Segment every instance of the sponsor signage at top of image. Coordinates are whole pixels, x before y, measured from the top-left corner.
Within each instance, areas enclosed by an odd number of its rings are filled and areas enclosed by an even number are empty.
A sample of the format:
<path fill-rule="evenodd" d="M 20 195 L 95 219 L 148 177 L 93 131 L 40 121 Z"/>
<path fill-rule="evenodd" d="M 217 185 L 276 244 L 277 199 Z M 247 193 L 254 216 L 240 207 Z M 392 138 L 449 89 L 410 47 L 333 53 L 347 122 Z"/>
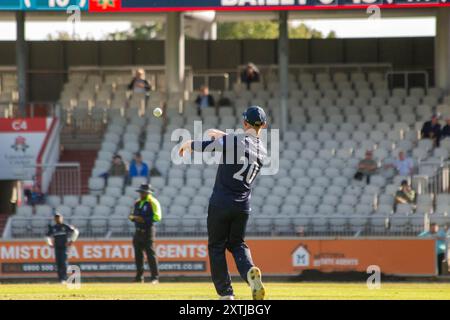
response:
<path fill-rule="evenodd" d="M 361 9 L 373 5 L 388 8 L 406 8 L 447 6 L 450 0 L 90 0 L 89 10 L 95 12 L 119 11 L 124 12 L 161 11 L 180 11 L 203 10 L 229 11 L 244 10 L 302 10 L 343 9 Z"/>
<path fill-rule="evenodd" d="M 0 10 L 12 10 L 35 11 L 64 11 L 73 6 L 75 6 L 83 10 L 88 10 L 89 4 L 89 0 L 0 0 Z"/>
<path fill-rule="evenodd" d="M 245 10 L 296 10 L 349 9 L 362 9 L 372 5 L 376 5 L 382 8 L 413 8 L 428 7 L 449 6 L 450 0 L 0 0 L 0 10 L 49 11 L 65 11 L 71 7 L 75 6 L 84 11 L 101 12 L 134 12 L 157 11 L 181 11 L 204 10 L 228 11 Z"/>

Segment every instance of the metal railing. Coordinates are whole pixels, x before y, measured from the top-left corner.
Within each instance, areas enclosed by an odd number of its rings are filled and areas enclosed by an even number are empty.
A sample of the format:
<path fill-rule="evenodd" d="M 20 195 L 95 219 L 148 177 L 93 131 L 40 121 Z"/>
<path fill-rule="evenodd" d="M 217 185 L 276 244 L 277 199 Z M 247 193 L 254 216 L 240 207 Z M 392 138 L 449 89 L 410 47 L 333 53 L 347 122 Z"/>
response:
<path fill-rule="evenodd" d="M 59 104 L 52 102 L 29 102 L 26 107 L 26 117 L 30 118 L 39 117 L 56 117 L 60 118 L 61 114 L 61 108 Z M 21 117 L 18 106 L 17 102 L 0 102 L 0 118 L 14 118 Z"/>
<path fill-rule="evenodd" d="M 200 79 L 200 85 L 205 85 L 214 90 L 218 89 L 222 91 L 228 91 L 230 87 L 230 74 L 227 72 L 221 72 L 213 71 L 204 70 L 200 71 L 196 71 L 193 73 L 194 89 L 198 89 L 194 86 Z M 212 79 L 218 79 L 222 82 L 222 86 L 218 88 L 213 88 L 212 85 Z"/>
<path fill-rule="evenodd" d="M 60 163 L 48 164 L 38 164 L 31 167 L 25 167 L 21 170 L 22 174 L 17 179 L 34 181 L 36 183 L 40 185 L 44 193 L 48 193 L 54 195 L 81 195 L 81 171 L 79 163 Z"/>
<path fill-rule="evenodd" d="M 61 106 L 58 104 L 53 102 L 47 101 L 42 102 L 36 101 L 32 102 L 31 102 L 27 104 L 28 111 L 28 117 L 34 118 L 36 116 L 57 117 L 60 118 L 60 110 Z"/>
<path fill-rule="evenodd" d="M 359 72 L 379 71 L 383 73 L 390 71 L 394 68 L 391 63 L 349 63 L 347 64 L 289 64 L 289 72 L 292 73 L 299 74 L 305 72 L 305 73 L 316 72 L 324 72 L 328 73 L 339 72 L 350 72 L 354 71 Z M 257 66 L 263 78 L 270 74 L 278 73 L 278 65 L 273 64 L 271 65 L 259 65 Z M 247 65 L 241 65 L 233 72 L 237 74 L 237 81 L 240 82 L 240 77 L 238 76 Z"/>
<path fill-rule="evenodd" d="M 355 71 L 360 72 L 381 71 L 392 70 L 393 67 L 391 63 L 358 63 L 324 64 L 289 64 L 289 71 L 306 72 L 312 72 L 310 71 L 331 73 L 336 72 L 348 72 Z M 270 71 L 278 71 L 278 65 L 271 65 L 267 66 L 263 66 L 263 70 L 267 68 L 269 72 Z M 245 66 L 240 66 L 240 68 L 244 68 Z M 261 70 L 260 66 L 257 67 Z"/>
<path fill-rule="evenodd" d="M 432 202 L 431 207 L 433 213 L 429 212 L 419 212 L 415 214 L 424 214 L 425 222 L 424 220 L 423 230 L 428 230 L 431 222 L 437 223 L 446 229 L 450 228 L 450 212 L 438 212 L 438 204 L 437 199 L 439 194 L 450 194 L 450 161 L 443 160 L 438 162 L 434 161 L 423 161 L 419 164 L 420 170 L 424 170 L 427 172 L 423 174 L 416 174 L 410 177 L 412 187 L 418 195 L 427 194 L 431 195 Z"/>
<path fill-rule="evenodd" d="M 423 231 L 423 225 L 415 225 L 408 223 L 401 226 L 393 226 L 390 222 L 391 217 L 385 217 L 383 225 L 372 225 L 369 218 L 367 224 L 356 226 L 351 224 L 351 220 L 337 227 L 330 223 L 315 226 L 311 221 L 303 224 L 290 223 L 282 226 L 276 225 L 276 218 L 271 218 L 267 224 L 268 218 L 251 217 L 247 229 L 247 236 L 252 237 L 350 237 L 358 238 L 367 237 L 395 237 L 416 236 Z M 131 237 L 134 232 L 134 224 L 123 218 L 95 216 L 85 217 L 65 215 L 65 222 L 72 224 L 79 229 L 81 238 L 110 238 Z M 165 237 L 207 237 L 206 217 L 189 218 L 183 217 L 165 217 L 156 227 L 158 236 Z M 25 217 L 16 215 L 11 218 L 9 234 L 11 238 L 39 238 L 44 236 L 48 228 L 48 224 L 52 223 L 50 213 L 46 216 L 35 216 Z"/>
<path fill-rule="evenodd" d="M 6 84 L 6 80 L 5 80 L 7 75 L 15 77 L 17 73 L 17 70 L 15 66 L 3 66 L 1 67 L 0 68 L 0 93 L 4 91 L 5 91 Z"/>
<path fill-rule="evenodd" d="M 16 104 L 12 102 L 0 102 L 0 118 L 12 118 L 16 115 L 17 111 L 17 104 Z"/>
<path fill-rule="evenodd" d="M 133 76 L 133 70 L 139 69 L 143 69 L 145 71 L 147 80 L 148 80 L 152 88 L 156 91 L 160 91 L 165 92 L 167 88 L 166 89 L 165 76 L 165 66 L 148 66 L 144 65 L 140 66 L 133 66 L 123 66 L 119 67 L 115 66 L 85 66 L 71 67 L 67 70 L 69 75 L 78 73 L 94 75 L 99 75 L 103 81 L 106 75 L 108 74 L 123 72 L 124 74 L 128 73 L 130 80 Z M 193 91 L 193 70 L 191 66 L 185 66 L 185 90 L 189 91 Z"/>
<path fill-rule="evenodd" d="M 418 194 L 431 194 L 434 196 L 440 193 L 450 193 L 450 161 L 445 160 L 437 161 L 421 161 L 419 165 L 421 171 L 426 170 L 426 174 L 421 174 L 419 173 L 412 176 L 412 184 L 414 188 Z"/>
<path fill-rule="evenodd" d="M 79 163 L 59 163 L 53 166 L 47 165 L 43 165 L 44 169 L 51 170 L 53 171 L 49 188 L 47 193 L 54 195 L 61 195 L 59 196 L 68 195 L 81 195 L 81 171 Z"/>
<path fill-rule="evenodd" d="M 416 75 L 423 76 L 424 82 L 424 87 L 426 91 L 428 90 L 429 86 L 429 77 L 428 72 L 424 71 L 405 70 L 407 71 L 388 71 L 385 73 L 385 77 L 386 81 L 387 82 L 390 89 L 394 88 L 393 87 L 394 77 L 398 76 L 402 77 L 403 81 L 403 88 L 408 90 L 410 87 L 409 82 L 410 84 L 410 78 L 412 75 Z"/>
<path fill-rule="evenodd" d="M 85 113 L 76 114 L 71 110 L 62 110 L 61 114 L 62 130 L 61 130 L 63 134 L 71 135 L 72 137 L 76 137 L 80 135 L 87 134 L 93 137 L 102 138 L 107 126 L 108 113 L 107 109 L 103 110 L 97 107 L 97 112 L 94 116 L 91 110 L 85 110 Z M 123 115 L 122 110 L 120 110 L 120 114 Z M 99 109 L 102 113 L 97 113 Z"/>

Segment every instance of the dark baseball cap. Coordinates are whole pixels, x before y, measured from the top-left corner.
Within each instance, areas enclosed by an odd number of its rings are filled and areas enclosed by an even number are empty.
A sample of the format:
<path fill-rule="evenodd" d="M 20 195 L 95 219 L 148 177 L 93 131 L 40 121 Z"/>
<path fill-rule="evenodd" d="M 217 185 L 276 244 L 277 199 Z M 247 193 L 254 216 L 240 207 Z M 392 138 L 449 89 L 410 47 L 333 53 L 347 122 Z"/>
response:
<path fill-rule="evenodd" d="M 267 121 L 266 113 L 265 112 L 261 107 L 257 106 L 251 106 L 243 113 L 243 117 L 246 122 L 253 126 L 260 126 L 266 123 Z"/>

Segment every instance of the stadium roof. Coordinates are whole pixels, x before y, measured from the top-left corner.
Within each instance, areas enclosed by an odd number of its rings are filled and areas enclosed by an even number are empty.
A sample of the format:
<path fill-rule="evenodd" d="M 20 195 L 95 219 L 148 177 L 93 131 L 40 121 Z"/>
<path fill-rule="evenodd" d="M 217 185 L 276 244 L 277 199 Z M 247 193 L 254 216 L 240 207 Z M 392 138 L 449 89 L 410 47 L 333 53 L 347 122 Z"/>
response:
<path fill-rule="evenodd" d="M 218 22 L 232 21 L 265 20 L 278 20 L 278 13 L 274 11 L 242 11 L 238 12 L 216 11 L 191 11 L 186 13 L 200 19 L 210 20 L 212 16 Z M 114 13 L 110 12 L 106 13 L 81 13 L 81 19 L 85 21 L 126 21 L 139 22 L 165 20 L 165 15 L 161 12 L 128 12 Z M 293 20 L 306 19 L 338 19 L 367 18 L 371 15 L 365 10 L 360 9 L 356 10 L 323 10 L 289 11 L 289 19 Z M 436 15 L 437 8 L 417 8 L 415 9 L 389 9 L 381 11 L 381 17 L 386 18 L 413 17 L 432 17 Z M 34 11 L 32 12 L 27 12 L 27 21 L 63 21 L 67 19 L 67 12 L 59 12 Z M 15 21 L 15 14 L 11 11 L 0 11 L 0 21 Z"/>

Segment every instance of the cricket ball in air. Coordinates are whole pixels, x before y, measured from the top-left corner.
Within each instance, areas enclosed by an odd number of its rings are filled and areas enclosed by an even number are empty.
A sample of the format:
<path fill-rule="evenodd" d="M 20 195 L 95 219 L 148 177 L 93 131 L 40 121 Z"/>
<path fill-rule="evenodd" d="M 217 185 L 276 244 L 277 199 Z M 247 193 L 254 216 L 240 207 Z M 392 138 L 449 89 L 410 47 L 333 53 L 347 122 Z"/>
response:
<path fill-rule="evenodd" d="M 153 111 L 153 115 L 158 118 L 162 116 L 163 112 L 162 109 L 157 107 L 157 109 L 156 107 Z"/>

